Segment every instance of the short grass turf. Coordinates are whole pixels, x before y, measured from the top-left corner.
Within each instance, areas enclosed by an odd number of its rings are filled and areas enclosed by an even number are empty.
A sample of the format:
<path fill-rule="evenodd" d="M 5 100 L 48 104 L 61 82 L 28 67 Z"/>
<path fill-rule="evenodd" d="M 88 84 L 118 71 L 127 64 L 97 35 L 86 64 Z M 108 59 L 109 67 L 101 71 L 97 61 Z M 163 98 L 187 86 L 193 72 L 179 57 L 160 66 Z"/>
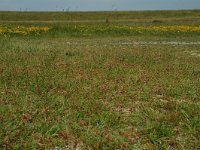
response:
<path fill-rule="evenodd" d="M 119 42 L 134 41 L 134 38 L 114 37 L 79 38 L 61 37 L 54 38 L 52 37 L 42 38 L 14 36 L 15 37 L 1 37 L 0 43 L 0 148 L 7 149 L 38 149 L 65 148 L 68 146 L 75 149 L 81 146 L 82 149 L 196 149 L 200 148 L 200 102 L 200 57 L 191 53 L 200 54 L 199 45 L 123 45 Z"/>

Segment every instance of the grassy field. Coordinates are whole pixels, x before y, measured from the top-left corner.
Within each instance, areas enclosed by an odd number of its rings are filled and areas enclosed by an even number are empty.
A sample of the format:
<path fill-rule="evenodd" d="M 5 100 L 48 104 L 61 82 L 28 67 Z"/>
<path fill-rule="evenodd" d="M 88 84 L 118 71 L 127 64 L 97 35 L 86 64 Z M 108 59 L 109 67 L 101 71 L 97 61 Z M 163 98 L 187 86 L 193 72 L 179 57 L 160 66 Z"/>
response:
<path fill-rule="evenodd" d="M 171 149 L 185 149 L 196 150 L 200 149 L 200 42 L 200 29 L 199 10 L 191 11 L 169 11 L 123 12 L 67 13 L 54 13 L 0 12 L 0 133 L 0 149 L 110 149 L 137 150 L 144 149 L 156 149 L 160 150 Z"/>
<path fill-rule="evenodd" d="M 139 25 L 143 25 L 162 24 L 166 25 L 167 24 L 187 24 L 191 25 L 194 24 L 198 25 L 200 24 L 200 20 L 199 18 L 200 14 L 200 10 L 189 10 L 185 11 L 133 11 L 117 12 L 119 11 L 111 12 L 0 12 L 0 23 L 24 24 L 35 24 L 39 25 L 44 24 L 50 25 L 49 24 L 59 25 L 57 24 L 63 24 L 65 25 L 66 23 L 71 24 L 80 23 L 84 24 L 88 23 L 89 24 L 94 24 L 105 23 L 107 19 L 108 20 L 110 24 L 123 24 L 121 25 L 127 24 L 132 26 Z"/>

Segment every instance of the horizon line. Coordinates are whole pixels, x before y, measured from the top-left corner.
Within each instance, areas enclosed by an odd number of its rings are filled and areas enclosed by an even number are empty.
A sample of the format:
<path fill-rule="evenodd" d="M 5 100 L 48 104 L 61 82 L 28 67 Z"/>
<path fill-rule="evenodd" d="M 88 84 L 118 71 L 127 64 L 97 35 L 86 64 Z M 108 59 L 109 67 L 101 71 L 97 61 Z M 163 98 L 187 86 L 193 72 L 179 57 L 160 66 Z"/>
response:
<path fill-rule="evenodd" d="M 133 10 L 73 10 L 75 11 L 71 10 L 73 11 L 68 10 L 70 11 L 56 10 L 47 10 L 49 11 L 45 10 L 0 10 L 0 12 L 60 12 L 58 13 L 63 12 L 132 12 L 147 11 L 200 11 L 200 9 L 137 9 Z"/>

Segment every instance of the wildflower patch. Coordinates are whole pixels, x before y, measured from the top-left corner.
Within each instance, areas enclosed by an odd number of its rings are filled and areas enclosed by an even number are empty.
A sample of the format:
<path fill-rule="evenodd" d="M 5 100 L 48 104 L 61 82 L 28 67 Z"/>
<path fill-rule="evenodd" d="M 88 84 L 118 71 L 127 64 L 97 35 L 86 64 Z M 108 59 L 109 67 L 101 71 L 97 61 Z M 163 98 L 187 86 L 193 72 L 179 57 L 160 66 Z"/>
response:
<path fill-rule="evenodd" d="M 26 26 L 7 26 L 3 25 L 1 26 L 0 27 L 0 35 L 24 35 L 37 34 L 35 35 L 42 33 L 42 32 L 46 32 L 50 29 L 49 27 L 33 26 L 28 27 Z"/>

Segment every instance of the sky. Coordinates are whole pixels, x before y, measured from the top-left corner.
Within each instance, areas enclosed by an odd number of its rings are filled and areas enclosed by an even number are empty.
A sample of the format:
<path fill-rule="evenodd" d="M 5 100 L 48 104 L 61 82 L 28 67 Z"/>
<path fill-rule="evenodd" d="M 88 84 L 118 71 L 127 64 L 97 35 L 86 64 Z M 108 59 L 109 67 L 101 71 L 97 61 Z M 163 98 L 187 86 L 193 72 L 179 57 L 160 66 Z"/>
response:
<path fill-rule="evenodd" d="M 200 9 L 200 0 L 0 0 L 0 10 L 7 11 L 7 10 L 12 11 L 65 11 L 101 11 L 120 10 L 168 10 L 189 9 Z"/>

